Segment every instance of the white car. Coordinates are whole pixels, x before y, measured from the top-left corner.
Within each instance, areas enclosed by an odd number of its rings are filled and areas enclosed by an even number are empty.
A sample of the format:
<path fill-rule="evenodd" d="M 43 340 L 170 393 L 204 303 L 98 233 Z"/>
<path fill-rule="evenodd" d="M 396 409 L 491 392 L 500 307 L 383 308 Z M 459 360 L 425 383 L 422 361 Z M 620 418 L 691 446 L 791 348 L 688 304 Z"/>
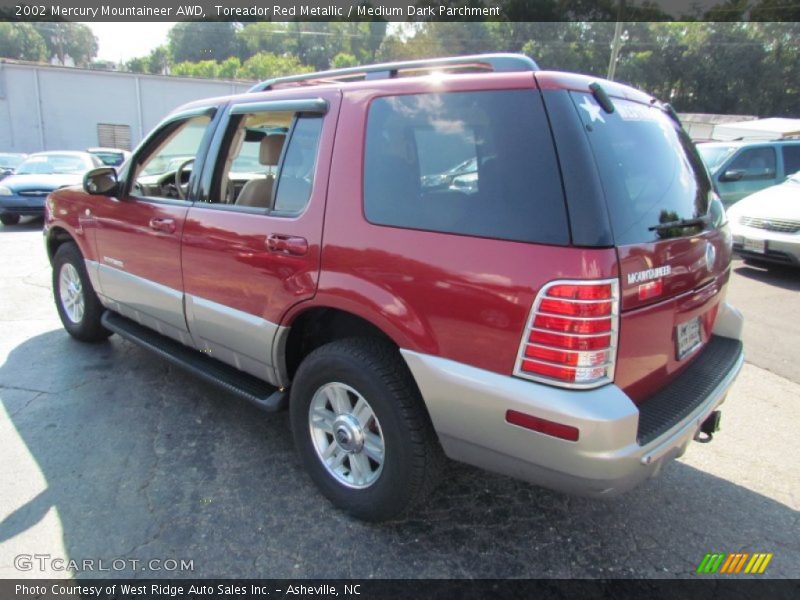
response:
<path fill-rule="evenodd" d="M 800 266 L 800 171 L 791 176 L 783 183 L 760 191 L 750 195 L 736 203 L 727 212 L 733 236 L 734 250 L 744 258 L 791 265 Z"/>

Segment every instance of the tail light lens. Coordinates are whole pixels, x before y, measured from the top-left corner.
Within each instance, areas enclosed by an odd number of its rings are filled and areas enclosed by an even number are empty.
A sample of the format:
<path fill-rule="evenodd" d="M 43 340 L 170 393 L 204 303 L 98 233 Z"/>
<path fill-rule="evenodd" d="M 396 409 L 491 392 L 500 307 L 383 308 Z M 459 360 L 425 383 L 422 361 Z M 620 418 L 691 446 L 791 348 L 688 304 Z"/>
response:
<path fill-rule="evenodd" d="M 520 347 L 514 373 L 516 376 L 564 387 L 585 388 L 597 387 L 613 381 L 619 324 L 619 287 L 617 279 L 594 281 L 557 281 L 546 284 L 536 297 Z"/>

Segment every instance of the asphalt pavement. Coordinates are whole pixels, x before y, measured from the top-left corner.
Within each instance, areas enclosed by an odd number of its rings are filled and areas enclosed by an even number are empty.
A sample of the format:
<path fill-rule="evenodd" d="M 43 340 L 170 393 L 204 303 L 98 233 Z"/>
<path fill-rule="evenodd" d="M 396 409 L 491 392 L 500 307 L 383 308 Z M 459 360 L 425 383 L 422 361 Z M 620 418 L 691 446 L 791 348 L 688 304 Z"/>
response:
<path fill-rule="evenodd" d="M 240 400 L 210 387 L 118 337 L 94 346 L 76 343 L 61 329 L 51 297 L 50 274 L 37 221 L 0 230 L 0 577 L 71 576 L 56 559 L 104 561 L 107 571 L 83 570 L 79 576 L 341 578 L 634 577 L 697 577 L 694 570 L 707 552 L 773 552 L 766 576 L 800 578 L 800 480 L 797 464 L 800 387 L 794 359 L 800 346 L 798 271 L 751 269 L 737 260 L 728 299 L 745 312 L 747 364 L 723 407 L 722 430 L 711 444 L 693 444 L 685 456 L 667 467 L 661 475 L 620 498 L 602 501 L 572 497 L 454 463 L 431 499 L 410 518 L 379 525 L 361 523 L 335 510 L 313 487 L 293 451 L 287 414 L 266 415 Z M 37 554 L 49 557 L 26 563 L 23 557 Z"/>

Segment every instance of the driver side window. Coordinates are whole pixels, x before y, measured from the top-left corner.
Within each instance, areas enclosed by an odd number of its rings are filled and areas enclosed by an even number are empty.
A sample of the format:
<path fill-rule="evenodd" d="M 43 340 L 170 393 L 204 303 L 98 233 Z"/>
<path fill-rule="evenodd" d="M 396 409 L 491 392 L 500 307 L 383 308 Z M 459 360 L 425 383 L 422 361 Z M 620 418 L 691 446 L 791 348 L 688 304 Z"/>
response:
<path fill-rule="evenodd" d="M 204 115 L 177 122 L 166 127 L 151 143 L 151 148 L 147 148 L 137 164 L 131 194 L 135 196 L 170 199 L 185 199 L 193 164 L 211 119 Z"/>

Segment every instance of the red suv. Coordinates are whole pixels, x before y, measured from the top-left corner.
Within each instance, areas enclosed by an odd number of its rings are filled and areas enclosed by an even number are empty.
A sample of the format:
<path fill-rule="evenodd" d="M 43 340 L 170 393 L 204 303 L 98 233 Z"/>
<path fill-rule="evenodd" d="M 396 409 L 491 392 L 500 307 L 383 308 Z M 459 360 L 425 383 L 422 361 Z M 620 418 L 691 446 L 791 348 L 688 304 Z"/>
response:
<path fill-rule="evenodd" d="M 444 456 L 558 489 L 601 497 L 625 491 L 656 472 L 697 437 L 709 438 L 717 428 L 719 406 L 742 365 L 741 316 L 724 301 L 730 271 L 731 239 L 725 215 L 698 155 L 670 107 L 629 87 L 580 75 L 540 71 L 528 57 L 487 55 L 362 67 L 270 80 L 241 95 L 193 102 L 172 113 L 146 138 L 120 172 L 104 167 L 86 174 L 84 189 L 61 189 L 48 197 L 45 231 L 56 305 L 67 332 L 83 341 L 100 341 L 114 332 L 272 412 L 288 406 L 297 449 L 314 482 L 336 505 L 365 520 L 389 519 L 416 503 L 437 481 Z"/>

